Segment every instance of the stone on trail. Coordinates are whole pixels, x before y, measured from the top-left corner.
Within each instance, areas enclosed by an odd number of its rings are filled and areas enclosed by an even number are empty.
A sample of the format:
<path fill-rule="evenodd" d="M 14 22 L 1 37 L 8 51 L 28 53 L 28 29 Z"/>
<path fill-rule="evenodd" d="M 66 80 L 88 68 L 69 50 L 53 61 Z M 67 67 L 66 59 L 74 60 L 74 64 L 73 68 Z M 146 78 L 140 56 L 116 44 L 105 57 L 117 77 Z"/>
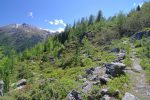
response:
<path fill-rule="evenodd" d="M 140 100 L 132 94 L 127 92 L 126 92 L 123 98 L 121 99 L 124 100 Z"/>

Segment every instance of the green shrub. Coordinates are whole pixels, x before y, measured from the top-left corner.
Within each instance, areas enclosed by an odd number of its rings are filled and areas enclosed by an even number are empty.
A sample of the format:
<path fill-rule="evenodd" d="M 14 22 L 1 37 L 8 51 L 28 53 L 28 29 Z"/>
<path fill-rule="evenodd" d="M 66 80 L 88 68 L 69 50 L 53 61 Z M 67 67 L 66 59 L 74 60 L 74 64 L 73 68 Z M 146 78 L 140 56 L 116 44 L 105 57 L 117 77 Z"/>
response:
<path fill-rule="evenodd" d="M 82 59 L 82 65 L 85 66 L 92 66 L 93 62 L 92 63 L 92 59 L 88 58 L 84 58 L 86 59 Z"/>
<path fill-rule="evenodd" d="M 131 67 L 132 66 L 132 62 L 131 58 L 127 57 L 126 57 L 123 62 L 127 67 Z"/>
<path fill-rule="evenodd" d="M 127 76 L 125 75 L 115 78 L 112 80 L 108 82 L 109 92 L 112 93 L 113 93 L 117 90 L 121 91 L 120 92 L 120 96 L 121 98 L 123 94 L 127 91 L 128 87 L 124 87 L 124 84 L 128 84 L 129 80 Z"/>
<path fill-rule="evenodd" d="M 149 58 L 143 58 L 140 63 L 142 67 L 146 70 L 150 70 L 150 62 Z"/>

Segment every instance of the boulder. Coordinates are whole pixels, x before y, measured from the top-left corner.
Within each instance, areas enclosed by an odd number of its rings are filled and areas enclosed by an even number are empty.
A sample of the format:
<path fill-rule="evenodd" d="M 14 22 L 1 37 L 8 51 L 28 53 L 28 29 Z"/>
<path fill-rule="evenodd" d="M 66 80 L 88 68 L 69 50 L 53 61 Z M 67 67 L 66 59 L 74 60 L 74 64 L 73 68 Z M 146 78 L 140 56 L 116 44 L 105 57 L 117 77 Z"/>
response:
<path fill-rule="evenodd" d="M 119 90 L 113 91 L 115 92 L 111 92 L 110 93 L 109 88 L 105 88 L 107 89 L 102 89 L 100 93 L 102 94 L 100 95 L 104 95 L 102 96 L 107 95 L 108 95 L 112 97 L 118 97 L 120 92 Z"/>
<path fill-rule="evenodd" d="M 46 79 L 50 82 L 53 82 L 57 80 L 54 78 L 48 78 Z"/>
<path fill-rule="evenodd" d="M 0 96 L 3 96 L 3 89 L 4 83 L 1 79 L 0 84 Z"/>
<path fill-rule="evenodd" d="M 144 31 L 138 32 L 134 34 L 131 38 L 131 40 L 139 40 L 143 38 L 141 37 L 149 37 L 150 35 L 150 30 L 146 30 Z"/>
<path fill-rule="evenodd" d="M 108 89 L 102 89 L 100 93 L 103 95 L 109 94 L 108 93 Z"/>
<path fill-rule="evenodd" d="M 67 96 L 67 100 L 82 100 L 81 96 L 79 94 L 76 90 L 72 90 Z"/>
<path fill-rule="evenodd" d="M 86 74 L 89 75 L 89 74 L 93 74 L 94 69 L 95 70 L 92 66 L 92 68 L 86 70 Z"/>
<path fill-rule="evenodd" d="M 102 99 L 103 100 L 111 100 L 111 97 L 108 95 L 104 95 Z"/>
<path fill-rule="evenodd" d="M 93 87 L 93 82 L 89 82 L 91 81 L 84 83 L 84 86 L 82 86 L 82 91 L 85 95 L 86 94 L 91 91 L 92 91 Z"/>
<path fill-rule="evenodd" d="M 106 74 L 100 77 L 100 82 L 101 84 L 105 84 L 109 81 L 111 80 L 109 76 Z"/>
<path fill-rule="evenodd" d="M 101 76 L 105 74 L 106 70 L 106 68 L 104 67 L 95 67 L 93 73 L 95 75 Z"/>
<path fill-rule="evenodd" d="M 143 32 L 139 32 L 135 33 L 132 37 L 132 39 L 138 40 L 142 39 L 143 35 Z"/>
<path fill-rule="evenodd" d="M 119 53 L 120 51 L 120 49 L 118 48 L 114 48 L 110 51 L 112 52 Z"/>
<path fill-rule="evenodd" d="M 111 64 L 121 67 L 125 67 L 125 64 L 118 62 L 111 62 Z"/>
<path fill-rule="evenodd" d="M 108 74 L 114 77 L 121 74 L 124 74 L 124 71 L 122 71 L 126 68 L 123 66 L 119 66 L 115 64 L 105 64 L 106 70 L 106 74 Z"/>
<path fill-rule="evenodd" d="M 98 80 L 98 76 L 97 75 L 93 75 L 88 79 L 91 81 L 97 81 Z"/>
<path fill-rule="evenodd" d="M 126 92 L 123 98 L 121 99 L 124 100 L 139 100 L 139 99 L 130 93 Z"/>
<path fill-rule="evenodd" d="M 17 87 L 23 86 L 27 84 L 27 80 L 26 79 L 22 79 L 17 82 Z"/>
<path fill-rule="evenodd" d="M 117 55 L 119 60 L 123 60 L 125 58 L 126 54 L 124 53 L 120 53 Z"/>

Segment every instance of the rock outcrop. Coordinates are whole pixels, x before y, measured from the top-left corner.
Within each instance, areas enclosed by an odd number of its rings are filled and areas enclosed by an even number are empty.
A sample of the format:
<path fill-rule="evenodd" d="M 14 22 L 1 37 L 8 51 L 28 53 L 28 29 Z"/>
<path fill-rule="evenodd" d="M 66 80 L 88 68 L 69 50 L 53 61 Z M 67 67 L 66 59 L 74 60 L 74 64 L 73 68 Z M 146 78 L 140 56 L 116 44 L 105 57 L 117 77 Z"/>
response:
<path fill-rule="evenodd" d="M 67 100 L 82 100 L 81 96 L 79 94 L 76 90 L 72 90 L 67 96 Z"/>
<path fill-rule="evenodd" d="M 27 84 L 27 80 L 26 79 L 22 79 L 17 82 L 17 87 L 23 86 Z"/>
<path fill-rule="evenodd" d="M 125 67 L 123 66 L 119 66 L 115 64 L 105 64 L 106 70 L 106 74 L 108 74 L 114 77 L 116 77 L 116 76 L 124 73 L 124 71 L 123 71 Z"/>
<path fill-rule="evenodd" d="M 3 87 L 4 83 L 1 79 L 0 84 L 0 96 L 3 96 Z"/>
<path fill-rule="evenodd" d="M 119 53 L 120 51 L 120 49 L 118 48 L 114 48 L 110 51 L 112 52 Z"/>
<path fill-rule="evenodd" d="M 139 40 L 143 38 L 141 37 L 149 37 L 150 35 L 150 30 L 145 30 L 147 31 L 143 31 L 135 33 L 131 38 L 131 40 Z"/>

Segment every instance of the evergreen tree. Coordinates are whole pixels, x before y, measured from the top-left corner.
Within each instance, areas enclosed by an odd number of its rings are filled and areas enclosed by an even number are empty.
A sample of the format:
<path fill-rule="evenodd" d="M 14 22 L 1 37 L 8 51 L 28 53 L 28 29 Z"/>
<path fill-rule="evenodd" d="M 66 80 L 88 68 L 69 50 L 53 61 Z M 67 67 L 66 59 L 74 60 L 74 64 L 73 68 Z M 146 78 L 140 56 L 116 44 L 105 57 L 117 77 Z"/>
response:
<path fill-rule="evenodd" d="M 88 23 L 88 25 L 93 25 L 95 20 L 93 15 L 90 15 Z"/>
<path fill-rule="evenodd" d="M 98 13 L 98 14 L 96 18 L 96 22 L 102 21 L 101 20 L 103 16 L 102 13 L 101 9 Z"/>
<path fill-rule="evenodd" d="M 138 5 L 136 9 L 136 11 L 140 11 L 141 9 L 142 8 Z"/>

